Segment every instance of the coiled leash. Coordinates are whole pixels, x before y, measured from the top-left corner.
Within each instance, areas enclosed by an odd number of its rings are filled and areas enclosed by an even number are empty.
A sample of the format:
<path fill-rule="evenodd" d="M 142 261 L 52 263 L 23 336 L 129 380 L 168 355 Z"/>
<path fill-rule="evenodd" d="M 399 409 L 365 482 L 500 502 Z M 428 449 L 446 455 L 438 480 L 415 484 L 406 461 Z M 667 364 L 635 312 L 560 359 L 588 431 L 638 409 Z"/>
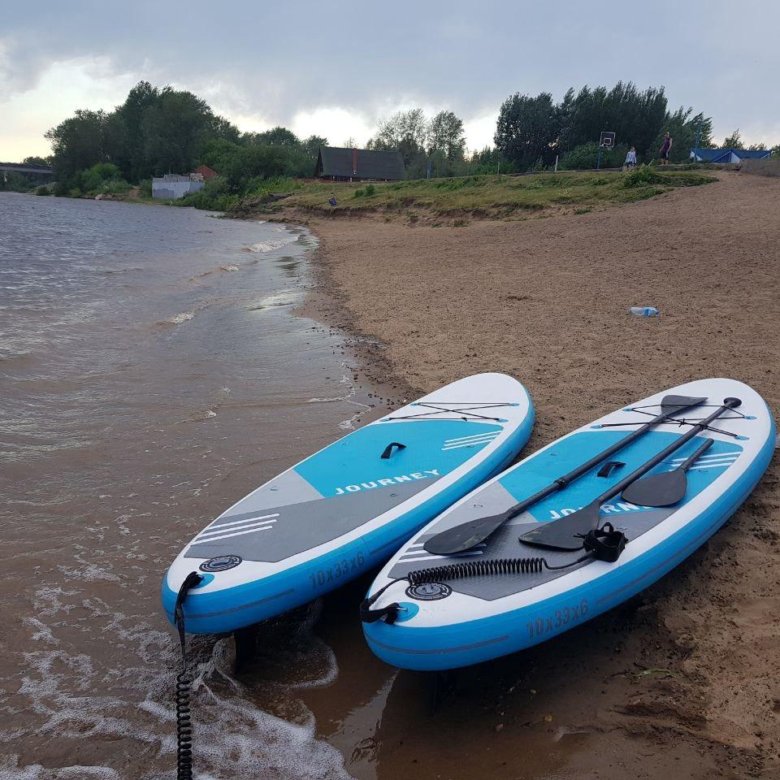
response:
<path fill-rule="evenodd" d="M 187 575 L 178 592 L 174 612 L 175 624 L 178 630 L 182 656 L 182 671 L 177 675 L 175 696 L 176 704 L 177 739 L 177 780 L 192 780 L 192 724 L 190 710 L 190 698 L 192 678 L 186 656 L 185 635 L 185 623 L 183 609 L 183 605 L 189 590 L 196 586 L 202 581 L 203 577 L 194 571 Z"/>
<path fill-rule="evenodd" d="M 605 522 L 602 528 L 592 530 L 582 536 L 585 554 L 573 561 L 558 566 L 550 565 L 544 557 L 516 558 L 506 558 L 490 560 L 477 560 L 463 561 L 411 572 L 404 576 L 390 581 L 373 595 L 363 600 L 360 605 L 359 611 L 361 622 L 372 623 L 382 619 L 389 624 L 393 624 L 397 620 L 401 608 L 399 604 L 394 602 L 380 609 L 370 609 L 388 587 L 398 582 L 407 581 L 411 587 L 422 584 L 443 582 L 470 577 L 495 575 L 540 573 L 545 569 L 552 571 L 566 569 L 590 559 L 616 562 L 626 545 L 627 539 L 624 533 L 614 528 L 611 523 Z"/>

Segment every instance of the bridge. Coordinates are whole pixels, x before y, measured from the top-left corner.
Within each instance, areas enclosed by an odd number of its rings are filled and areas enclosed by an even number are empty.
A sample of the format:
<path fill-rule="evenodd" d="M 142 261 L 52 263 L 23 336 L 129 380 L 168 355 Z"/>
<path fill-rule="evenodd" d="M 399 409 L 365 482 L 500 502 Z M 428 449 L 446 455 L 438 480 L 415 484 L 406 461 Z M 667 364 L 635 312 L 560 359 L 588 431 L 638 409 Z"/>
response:
<path fill-rule="evenodd" d="M 54 171 L 51 167 L 43 165 L 22 163 L 0 163 L 0 171 L 11 172 L 15 172 L 25 174 L 31 174 L 45 176 L 54 176 Z"/>

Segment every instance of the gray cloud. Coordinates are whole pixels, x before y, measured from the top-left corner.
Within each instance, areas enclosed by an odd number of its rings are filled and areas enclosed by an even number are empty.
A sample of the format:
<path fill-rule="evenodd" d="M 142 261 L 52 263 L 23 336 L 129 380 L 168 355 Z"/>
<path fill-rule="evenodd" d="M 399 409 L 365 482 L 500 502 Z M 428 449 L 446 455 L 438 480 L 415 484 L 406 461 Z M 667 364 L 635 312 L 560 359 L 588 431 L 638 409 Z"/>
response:
<path fill-rule="evenodd" d="M 510 2 L 401 2 L 383 5 L 340 0 L 327 3 L 292 1 L 284 4 L 239 0 L 220 6 L 211 2 L 114 4 L 84 0 L 17 3 L 4 9 L 0 40 L 0 87 L 6 95 L 30 90 L 50 64 L 75 58 L 107 58 L 113 74 L 132 73 L 158 84 L 173 83 L 207 97 L 214 107 L 227 114 L 254 115 L 269 123 L 289 124 L 296 112 L 334 105 L 372 117 L 401 102 L 446 107 L 468 120 L 496 110 L 510 93 L 549 91 L 558 100 L 567 88 L 632 80 L 640 87 L 665 85 L 672 109 L 684 103 L 713 116 L 718 134 L 753 126 L 780 130 L 780 108 L 774 98 L 780 55 L 775 33 L 780 27 L 780 8 L 751 0 L 741 3 L 736 20 L 733 5 L 722 2 L 667 2 L 602 5 L 564 0 L 551 5 Z"/>

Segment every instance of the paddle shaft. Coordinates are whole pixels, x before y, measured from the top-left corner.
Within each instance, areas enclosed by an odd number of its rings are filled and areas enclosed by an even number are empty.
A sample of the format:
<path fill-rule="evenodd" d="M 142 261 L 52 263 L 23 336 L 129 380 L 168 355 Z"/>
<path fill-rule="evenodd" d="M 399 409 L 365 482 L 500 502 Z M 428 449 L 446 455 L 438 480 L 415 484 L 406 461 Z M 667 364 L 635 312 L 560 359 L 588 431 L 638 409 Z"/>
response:
<path fill-rule="evenodd" d="M 605 460 L 612 455 L 637 439 L 651 428 L 662 423 L 678 411 L 682 407 L 675 408 L 662 413 L 649 421 L 633 432 L 565 475 L 556 479 L 544 489 L 512 507 L 504 513 L 505 522 L 512 519 L 534 504 L 566 486 Z M 707 399 L 701 399 L 702 402 Z"/>
<path fill-rule="evenodd" d="M 702 443 L 683 463 L 678 466 L 676 470 L 680 470 L 686 472 L 692 465 L 707 449 L 714 444 L 714 439 L 705 439 Z"/>
<path fill-rule="evenodd" d="M 741 403 L 738 398 L 726 398 L 722 406 L 708 417 L 698 423 L 690 430 L 677 439 L 648 461 L 597 498 L 593 500 L 592 504 L 600 504 L 619 494 L 632 483 L 636 481 L 695 436 L 707 427 L 708 423 L 727 411 L 736 407 Z M 710 445 L 704 442 L 682 466 L 686 468 Z"/>
<path fill-rule="evenodd" d="M 465 551 L 481 543 L 506 522 L 517 516 L 534 504 L 561 489 L 593 468 L 621 449 L 637 439 L 654 426 L 661 424 L 681 410 L 703 403 L 707 399 L 702 397 L 668 396 L 661 401 L 662 412 L 617 442 L 568 473 L 556 479 L 537 493 L 511 507 L 503 513 L 489 518 L 481 518 L 441 532 L 425 542 L 424 549 L 433 554 L 447 555 Z"/>

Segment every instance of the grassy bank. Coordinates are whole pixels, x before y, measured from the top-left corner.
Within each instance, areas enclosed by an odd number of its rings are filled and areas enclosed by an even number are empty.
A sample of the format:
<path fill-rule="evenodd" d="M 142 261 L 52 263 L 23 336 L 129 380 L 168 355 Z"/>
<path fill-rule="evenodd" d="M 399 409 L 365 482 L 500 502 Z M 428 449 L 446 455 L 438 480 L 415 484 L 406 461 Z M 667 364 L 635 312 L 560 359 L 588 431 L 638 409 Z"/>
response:
<path fill-rule="evenodd" d="M 569 172 L 547 173 L 525 176 L 477 176 L 432 180 L 419 180 L 391 183 L 352 183 L 306 182 L 287 192 L 268 193 L 265 198 L 244 198 L 232 206 L 231 211 L 234 215 L 271 214 L 293 211 L 314 216 L 369 216 L 402 217 L 414 222 L 422 219 L 435 224 L 437 220 L 459 225 L 469 219 L 515 219 L 534 214 L 564 211 L 582 213 L 605 204 L 631 202 L 646 199 L 679 187 L 695 186 L 717 181 L 714 177 L 694 171 L 662 171 L 649 167 L 642 167 L 630 173 L 612 172 Z M 328 203 L 332 194 L 336 199 L 335 207 Z"/>

